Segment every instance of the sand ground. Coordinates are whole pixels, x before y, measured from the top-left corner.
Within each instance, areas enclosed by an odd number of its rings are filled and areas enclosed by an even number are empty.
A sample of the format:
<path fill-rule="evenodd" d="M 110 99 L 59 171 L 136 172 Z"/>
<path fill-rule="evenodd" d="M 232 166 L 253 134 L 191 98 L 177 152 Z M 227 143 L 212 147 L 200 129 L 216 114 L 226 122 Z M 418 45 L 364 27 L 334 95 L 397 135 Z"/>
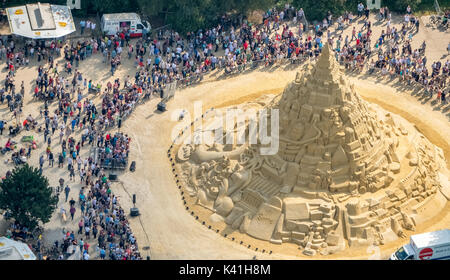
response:
<path fill-rule="evenodd" d="M 172 128 L 178 123 L 170 118 L 175 109 L 184 109 L 193 113 L 193 102 L 202 100 L 204 111 L 211 107 L 223 107 L 248 101 L 267 93 L 280 93 L 286 84 L 294 79 L 297 69 L 289 64 L 269 69 L 259 69 L 239 75 L 224 78 L 220 73 L 214 72 L 207 76 L 201 84 L 177 91 L 174 99 L 168 101 L 168 111 L 163 113 L 155 110 L 160 98 L 155 98 L 138 107 L 130 117 L 124 122 L 122 131 L 132 136 L 130 160 L 136 162 L 136 171 L 132 173 L 128 171 L 118 175 L 121 182 L 113 184 L 113 190 L 126 212 L 132 205 L 132 193 L 137 195 L 137 205 L 142 215 L 137 218 L 130 218 L 130 224 L 136 236 L 143 256 L 151 255 L 151 259 L 250 259 L 254 256 L 263 259 L 272 259 L 309 258 L 300 254 L 295 246 L 281 246 L 259 241 L 244 235 L 236 235 L 235 240 L 231 241 L 232 235 L 225 238 L 214 231 L 220 227 L 209 221 L 205 225 L 212 225 L 212 230 L 198 222 L 185 208 L 168 160 L 167 151 L 170 146 Z M 381 80 L 379 77 L 351 76 L 351 80 L 363 98 L 397 114 L 414 123 L 425 136 L 444 150 L 447 163 L 450 163 L 450 104 L 442 107 L 421 95 L 417 90 L 411 89 L 392 81 Z M 420 32 L 414 36 L 412 48 L 417 48 L 425 39 L 428 44 L 426 54 L 430 63 L 438 59 L 445 61 L 450 58 L 445 49 L 450 39 L 450 33 L 426 27 L 427 18 L 423 16 Z M 125 59 L 114 78 L 110 76 L 109 67 L 101 63 L 101 55 L 95 55 L 87 61 L 81 62 L 79 69 L 87 78 L 106 84 L 107 81 L 119 77 L 123 79 L 126 75 L 134 76 L 135 70 L 134 62 Z M 26 93 L 23 119 L 30 113 L 42 123 L 43 119 L 38 117 L 42 102 L 32 100 L 31 91 L 37 71 L 37 64 L 34 63 L 28 67 L 19 69 L 16 76 L 17 86 L 24 80 Z M 366 248 L 354 249 L 330 256 L 319 256 L 315 258 L 365 259 L 370 258 L 385 258 L 397 248 L 409 240 L 404 239 L 376 248 Z M 62 238 L 62 228 L 76 231 L 81 212 L 77 209 L 74 222 L 62 223 L 57 210 L 46 227 L 45 240 L 49 245 L 53 240 Z M 67 169 L 49 168 L 45 163 L 44 175 L 48 177 L 51 185 L 56 186 L 61 176 L 69 183 L 72 190 L 70 196 L 76 199 L 80 186 L 78 176 L 75 182 L 69 182 L 69 175 Z M 418 226 L 415 233 L 425 232 L 450 227 L 450 207 L 448 203 L 441 214 L 422 225 Z M 40 154 L 45 154 L 45 146 L 41 144 L 38 150 L 33 152 L 29 162 L 37 167 Z M 5 105 L 0 105 L 0 118 L 9 120 L 11 115 Z M 2 162 L 7 156 L 1 156 L 0 169 L 2 174 L 14 166 Z M 14 139 L 18 142 L 23 135 L 34 135 L 43 144 L 43 136 L 33 132 L 27 133 L 23 132 Z M 52 139 L 53 151 L 60 152 L 56 134 Z M 374 36 L 378 36 L 385 26 L 374 24 Z M 68 211 L 69 205 L 64 200 L 61 193 L 58 209 L 64 206 Z M 0 220 L 0 235 L 7 224 Z M 3 83 L 6 72 L 0 72 L 0 82 Z M 7 138 L 0 135 L 0 142 L 3 146 Z M 82 157 L 86 156 L 90 149 L 82 149 Z M 348 34 L 352 31 L 348 27 L 343 34 Z M 91 257 L 95 257 L 97 253 L 91 253 Z M 78 130 L 75 134 L 80 137 Z M 267 253 L 260 253 L 264 249 Z"/>

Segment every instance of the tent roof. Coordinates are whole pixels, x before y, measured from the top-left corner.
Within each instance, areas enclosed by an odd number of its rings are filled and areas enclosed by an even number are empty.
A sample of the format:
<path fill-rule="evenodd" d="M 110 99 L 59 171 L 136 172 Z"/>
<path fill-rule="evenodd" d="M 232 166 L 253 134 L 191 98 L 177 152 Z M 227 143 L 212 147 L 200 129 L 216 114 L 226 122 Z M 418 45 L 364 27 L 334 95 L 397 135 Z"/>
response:
<path fill-rule="evenodd" d="M 7 8 L 6 11 L 8 18 L 10 29 L 13 34 L 35 39 L 41 39 L 58 38 L 70 34 L 76 30 L 69 6 L 55 5 L 36 3 L 38 4 L 29 4 L 22 6 Z"/>
<path fill-rule="evenodd" d="M 36 260 L 36 257 L 27 244 L 20 242 L 4 237 L 0 237 L 0 260 Z"/>

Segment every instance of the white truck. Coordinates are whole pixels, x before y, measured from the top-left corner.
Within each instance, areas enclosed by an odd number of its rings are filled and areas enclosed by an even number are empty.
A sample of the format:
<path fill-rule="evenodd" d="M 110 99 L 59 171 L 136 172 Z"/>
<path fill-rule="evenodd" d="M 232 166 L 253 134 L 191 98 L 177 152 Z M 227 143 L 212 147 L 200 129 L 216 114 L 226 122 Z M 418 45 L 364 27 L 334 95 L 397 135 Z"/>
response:
<path fill-rule="evenodd" d="M 410 237 L 410 243 L 405 245 L 400 248 L 394 253 L 390 257 L 391 260 L 439 260 L 450 259 L 450 229 L 444 229 L 444 230 L 414 235 Z"/>
<path fill-rule="evenodd" d="M 145 31 L 149 35 L 151 28 L 150 23 L 146 21 L 141 19 L 139 15 L 135 13 L 114 13 L 112 14 L 103 14 L 101 21 L 101 28 L 103 33 L 108 36 L 116 35 L 118 32 L 125 31 L 130 31 L 130 37 L 138 37 L 142 36 Z"/>

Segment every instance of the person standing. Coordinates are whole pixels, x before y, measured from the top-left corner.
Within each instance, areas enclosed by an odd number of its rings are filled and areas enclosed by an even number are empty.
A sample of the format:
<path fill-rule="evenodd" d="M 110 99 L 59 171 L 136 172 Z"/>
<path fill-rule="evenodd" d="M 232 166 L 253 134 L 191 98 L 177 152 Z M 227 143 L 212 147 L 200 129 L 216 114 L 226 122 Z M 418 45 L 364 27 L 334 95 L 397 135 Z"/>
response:
<path fill-rule="evenodd" d="M 81 20 L 80 23 L 81 35 L 83 35 L 86 24 L 87 23 L 83 20 Z"/>
<path fill-rule="evenodd" d="M 2 135 L 4 128 L 4 127 L 5 125 L 7 123 L 2 120 L 0 120 L 0 135 Z M 450 44 L 449 45 L 450 47 Z"/>
<path fill-rule="evenodd" d="M 80 250 L 80 251 L 84 251 L 83 250 L 84 243 L 83 238 L 81 238 L 78 244 L 79 244 Z"/>
<path fill-rule="evenodd" d="M 27 156 L 26 154 L 27 158 L 30 158 L 32 149 L 32 145 L 29 145 L 28 147 Z"/>
<path fill-rule="evenodd" d="M 59 168 L 63 167 L 64 159 L 63 155 L 60 153 L 58 156 L 58 168 Z"/>
<path fill-rule="evenodd" d="M 44 132 L 44 142 L 47 142 L 47 138 L 50 132 L 48 128 L 46 128 Z"/>
<path fill-rule="evenodd" d="M 84 223 L 82 218 L 78 224 L 79 228 L 79 229 L 77 233 L 80 234 L 82 234 L 83 230 Z"/>
<path fill-rule="evenodd" d="M 41 170 L 43 168 L 44 162 L 44 157 L 42 154 L 39 159 L 39 163 Z"/>
<path fill-rule="evenodd" d="M 410 5 L 408 5 L 406 10 L 408 15 L 410 15 L 412 13 L 412 9 L 411 9 Z"/>
<path fill-rule="evenodd" d="M 97 239 L 97 236 L 98 230 L 96 225 L 94 225 L 92 229 L 92 231 L 94 239 Z"/>
<path fill-rule="evenodd" d="M 367 8 L 366 6 L 365 11 L 366 20 L 370 19 L 369 18 L 370 11 L 368 7 Z"/>
<path fill-rule="evenodd" d="M 83 245 L 84 250 L 87 254 L 88 253 L 90 245 L 86 240 Z"/>
<path fill-rule="evenodd" d="M 64 190 L 65 194 L 65 201 L 66 203 L 70 192 L 70 188 L 67 184 Z"/>
<path fill-rule="evenodd" d="M 96 28 L 96 23 L 95 22 L 91 22 L 91 36 L 93 34 Z"/>
<path fill-rule="evenodd" d="M 54 165 L 54 156 L 52 152 L 50 152 L 49 155 L 49 168 L 50 166 L 53 167 Z M 58 189 L 58 194 L 59 192 L 59 187 Z"/>
<path fill-rule="evenodd" d="M 72 197 L 71 200 L 69 202 L 70 206 L 73 207 L 74 207 L 74 206 L 76 202 Z"/>
<path fill-rule="evenodd" d="M 90 239 L 90 228 L 87 224 L 85 227 L 85 232 L 86 240 Z"/>
<path fill-rule="evenodd" d="M 88 20 L 86 23 L 86 28 L 88 31 L 88 33 L 91 28 L 91 22 Z"/>
<path fill-rule="evenodd" d="M 105 259 L 106 253 L 104 248 L 100 248 L 100 257 L 103 261 Z"/>
<path fill-rule="evenodd" d="M 68 170 L 70 171 L 72 168 L 73 161 L 71 157 L 68 157 Z"/>
<path fill-rule="evenodd" d="M 73 221 L 74 215 L 76 211 L 75 207 L 72 205 L 71 204 L 70 212 L 72 221 Z"/>
<path fill-rule="evenodd" d="M 75 180 L 75 173 L 74 168 L 75 167 L 71 166 L 70 171 L 70 178 L 71 182 L 73 180 Z"/>
<path fill-rule="evenodd" d="M 361 17 L 363 13 L 364 7 L 364 5 L 360 2 L 357 6 L 358 13 L 358 17 Z"/>
<path fill-rule="evenodd" d="M 85 210 L 85 204 L 82 200 L 81 203 L 81 207 L 80 205 L 81 212 L 84 216 Z"/>
<path fill-rule="evenodd" d="M 64 186 L 64 180 L 65 179 L 61 178 L 59 180 L 59 187 L 58 185 L 57 191 L 58 193 L 63 190 Z"/>

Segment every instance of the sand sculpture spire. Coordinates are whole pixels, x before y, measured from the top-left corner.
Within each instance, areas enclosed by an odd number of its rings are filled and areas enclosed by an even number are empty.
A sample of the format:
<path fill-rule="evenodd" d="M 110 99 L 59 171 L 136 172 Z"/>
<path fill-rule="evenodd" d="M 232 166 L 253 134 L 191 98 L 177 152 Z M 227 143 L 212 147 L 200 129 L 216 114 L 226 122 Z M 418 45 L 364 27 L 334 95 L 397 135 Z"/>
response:
<path fill-rule="evenodd" d="M 316 67 L 322 69 L 330 69 L 330 70 L 336 65 L 335 60 L 330 50 L 330 47 L 328 43 L 327 43 L 323 46 L 322 51 L 322 52 L 316 64 Z"/>

